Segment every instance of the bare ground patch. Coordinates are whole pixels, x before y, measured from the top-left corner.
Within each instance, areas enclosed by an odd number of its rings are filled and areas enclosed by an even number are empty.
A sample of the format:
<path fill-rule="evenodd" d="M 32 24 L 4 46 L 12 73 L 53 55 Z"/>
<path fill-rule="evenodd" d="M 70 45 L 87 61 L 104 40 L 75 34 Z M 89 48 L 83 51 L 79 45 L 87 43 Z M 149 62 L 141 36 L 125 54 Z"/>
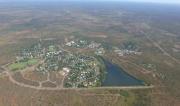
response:
<path fill-rule="evenodd" d="M 47 74 L 45 73 L 34 71 L 28 70 L 24 72 L 23 73 L 24 78 L 29 79 L 27 80 L 41 81 L 47 80 Z"/>
<path fill-rule="evenodd" d="M 42 86 L 45 87 L 56 87 L 56 84 L 53 83 L 49 81 L 42 83 Z"/>
<path fill-rule="evenodd" d="M 21 73 L 20 72 L 16 72 L 18 73 L 15 73 L 12 77 L 17 81 L 21 83 L 33 86 L 39 86 L 39 83 L 34 81 L 28 80 L 24 78 L 23 77 Z"/>

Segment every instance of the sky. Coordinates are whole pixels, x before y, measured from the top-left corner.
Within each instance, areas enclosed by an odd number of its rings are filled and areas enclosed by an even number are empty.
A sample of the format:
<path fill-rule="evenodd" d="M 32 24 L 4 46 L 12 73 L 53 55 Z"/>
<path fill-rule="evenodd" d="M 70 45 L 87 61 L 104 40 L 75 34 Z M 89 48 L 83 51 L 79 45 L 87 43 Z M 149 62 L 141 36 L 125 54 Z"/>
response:
<path fill-rule="evenodd" d="M 159 3 L 164 3 L 177 4 L 177 3 L 180 4 L 180 0 L 62 0 L 65 1 L 127 1 L 140 2 L 146 2 Z M 63 1 L 61 0 L 0 0 L 0 1 L 4 2 L 2 1 Z"/>

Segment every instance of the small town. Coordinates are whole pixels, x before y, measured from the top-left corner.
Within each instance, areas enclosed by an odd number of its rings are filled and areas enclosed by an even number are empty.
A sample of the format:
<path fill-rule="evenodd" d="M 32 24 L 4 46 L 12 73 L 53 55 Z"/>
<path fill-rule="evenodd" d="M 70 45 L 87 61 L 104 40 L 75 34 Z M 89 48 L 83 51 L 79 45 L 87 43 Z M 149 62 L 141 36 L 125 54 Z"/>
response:
<path fill-rule="evenodd" d="M 180 0 L 0 0 L 0 106 L 180 106 L 180 15 Z"/>
<path fill-rule="evenodd" d="M 107 50 L 105 49 L 106 47 L 100 43 L 94 42 L 96 41 L 91 41 L 79 39 L 75 39 L 75 40 L 70 41 L 65 44 L 66 46 L 70 47 L 81 48 L 85 48 L 94 49 L 95 51 L 94 53 L 97 55 L 103 55 L 105 54 Z M 124 48 L 120 48 L 115 46 L 111 46 L 109 47 L 113 50 L 113 54 L 114 53 L 121 57 L 121 56 L 136 55 L 140 55 L 143 53 L 139 51 L 134 49 L 135 48 L 134 44 L 128 42 L 127 44 L 123 44 L 126 46 Z"/>
<path fill-rule="evenodd" d="M 77 40 L 73 40 L 66 43 L 65 45 L 70 47 L 81 48 L 89 48 L 93 49 L 101 47 L 101 44 L 94 41 L 83 40 L 81 39 L 75 39 Z"/>
<path fill-rule="evenodd" d="M 16 61 L 8 66 L 9 69 L 13 71 L 22 70 L 26 68 L 27 67 L 34 66 L 35 64 L 35 71 L 43 73 L 56 72 L 60 73 L 64 78 L 63 86 L 66 87 L 71 87 L 75 88 L 80 87 L 92 87 L 101 86 L 102 80 L 102 76 L 104 76 L 105 72 L 101 72 L 101 68 L 102 68 L 104 64 L 100 62 L 97 58 L 98 56 L 102 56 L 108 51 L 104 45 L 98 42 L 76 38 L 74 40 L 66 42 L 62 45 L 55 43 L 51 43 L 54 42 L 50 40 L 45 46 L 42 39 L 41 39 L 35 44 L 33 45 L 29 48 L 22 49 L 16 57 Z M 142 53 L 143 52 L 138 52 L 134 50 L 125 49 L 121 49 L 117 47 L 112 46 L 112 53 L 117 55 L 120 56 L 137 55 L 141 55 Z M 69 49 L 64 49 L 65 46 L 70 47 L 84 49 L 92 49 L 94 52 L 94 54 L 75 53 L 68 50 Z"/>
<path fill-rule="evenodd" d="M 88 55 L 77 53 L 72 53 L 68 51 L 64 51 L 64 49 L 62 49 L 60 45 L 55 44 L 53 45 L 49 45 L 46 47 L 42 45 L 41 41 L 40 40 L 37 44 L 32 46 L 31 48 L 23 49 L 16 58 L 15 62 L 9 65 L 9 69 L 13 71 L 22 70 L 28 66 L 37 65 L 37 66 L 34 71 L 43 72 L 41 73 L 54 72 L 58 72 L 63 76 L 65 76 L 65 80 L 64 85 L 66 87 L 75 87 L 73 88 L 80 87 L 87 87 L 100 86 L 101 82 L 100 77 L 102 73 L 100 73 L 100 69 L 101 63 L 94 57 L 90 55 Z M 92 43 L 91 45 L 93 46 L 94 47 Z"/>

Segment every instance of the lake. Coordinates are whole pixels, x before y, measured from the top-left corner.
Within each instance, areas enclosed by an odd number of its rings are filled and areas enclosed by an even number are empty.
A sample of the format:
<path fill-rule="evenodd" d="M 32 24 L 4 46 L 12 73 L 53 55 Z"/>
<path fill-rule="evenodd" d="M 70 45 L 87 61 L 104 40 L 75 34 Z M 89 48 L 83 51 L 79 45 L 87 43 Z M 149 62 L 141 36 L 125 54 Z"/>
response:
<path fill-rule="evenodd" d="M 141 85 L 145 85 L 143 84 L 144 82 L 140 80 L 125 72 L 122 68 L 117 65 L 112 63 L 109 61 L 103 59 L 106 66 L 107 73 L 105 79 L 102 84 L 102 86 L 130 86 Z"/>

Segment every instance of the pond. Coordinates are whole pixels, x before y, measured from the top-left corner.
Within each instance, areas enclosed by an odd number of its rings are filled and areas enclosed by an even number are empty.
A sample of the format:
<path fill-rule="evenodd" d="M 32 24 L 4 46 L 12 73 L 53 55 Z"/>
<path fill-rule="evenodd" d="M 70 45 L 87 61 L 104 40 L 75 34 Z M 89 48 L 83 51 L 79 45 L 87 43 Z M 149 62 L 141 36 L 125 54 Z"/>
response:
<path fill-rule="evenodd" d="M 144 85 L 144 82 L 140 80 L 125 72 L 122 68 L 115 64 L 111 63 L 111 62 L 104 59 L 103 58 L 106 67 L 107 73 L 105 77 L 105 79 L 102 84 L 102 86 L 131 86 Z"/>

